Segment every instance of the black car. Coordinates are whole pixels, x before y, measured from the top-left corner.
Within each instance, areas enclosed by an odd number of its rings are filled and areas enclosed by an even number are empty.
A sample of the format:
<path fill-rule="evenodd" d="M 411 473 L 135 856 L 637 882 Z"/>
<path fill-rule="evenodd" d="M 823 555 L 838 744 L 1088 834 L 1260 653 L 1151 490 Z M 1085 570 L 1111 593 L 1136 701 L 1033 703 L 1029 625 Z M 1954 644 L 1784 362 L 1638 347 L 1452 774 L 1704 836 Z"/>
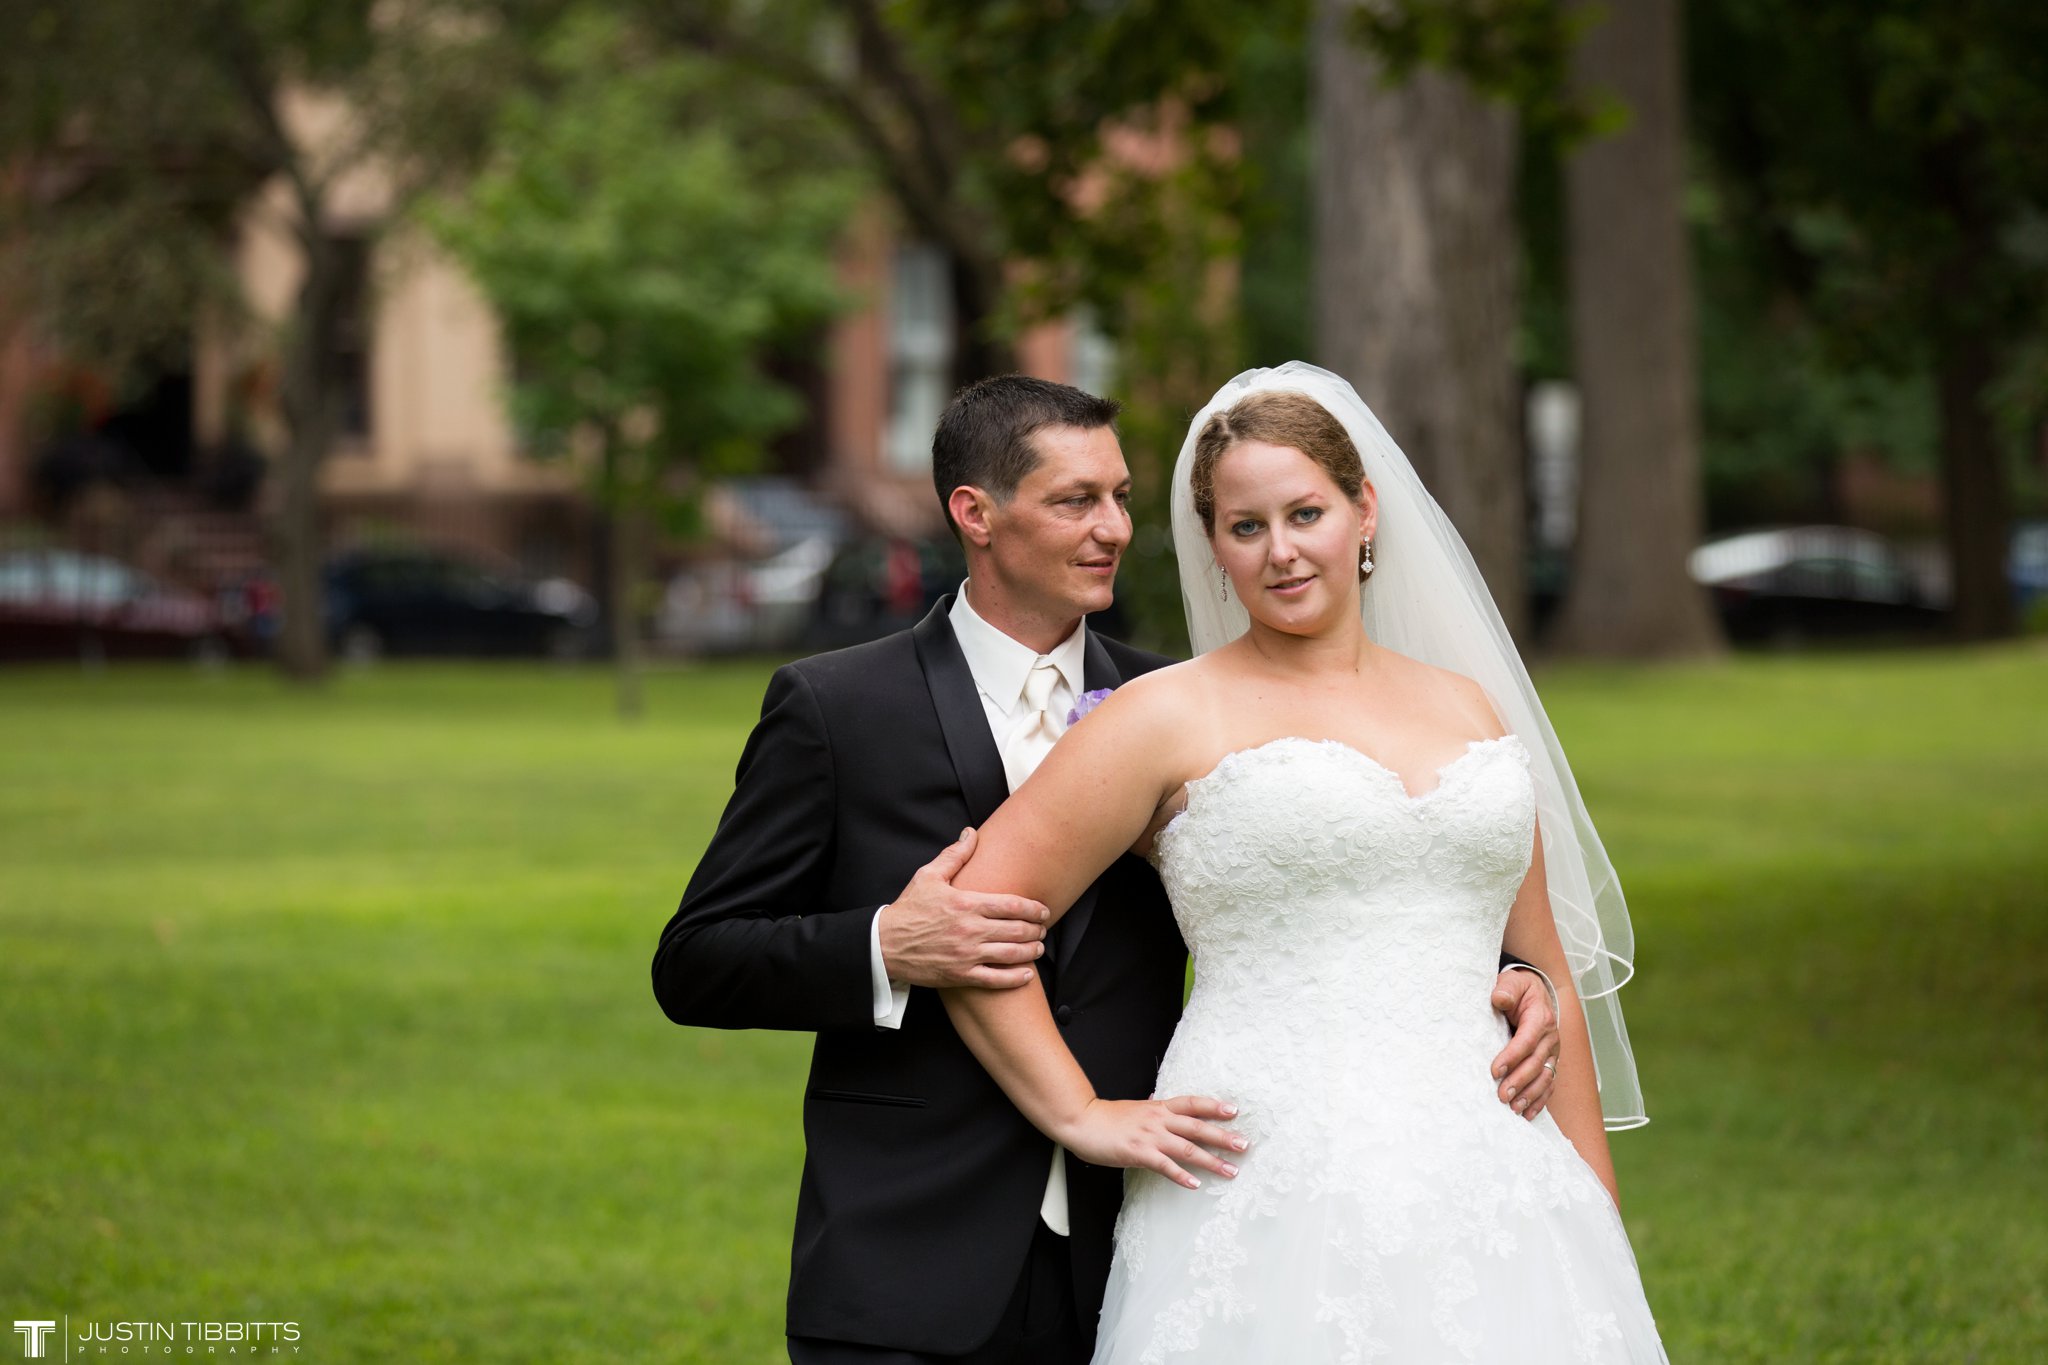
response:
<path fill-rule="evenodd" d="M 966 576 L 966 561 L 954 540 L 872 536 L 855 540 L 841 547 L 824 572 L 807 637 L 808 646 L 821 650 L 869 641 L 916 624 L 942 595 L 954 591 Z"/>
<path fill-rule="evenodd" d="M 1706 543 L 1692 552 L 1689 563 L 1692 577 L 1709 590 L 1731 641 L 1792 644 L 1811 639 L 1855 637 L 1928 637 L 1941 632 L 1949 613 L 1918 583 L 1887 539 L 1873 532 L 1841 525 L 1753 530 Z"/>
<path fill-rule="evenodd" d="M 389 655 L 536 656 L 562 659 L 583 657 L 592 651 L 597 612 L 589 593 L 563 579 L 528 582 L 456 555 L 425 549 L 380 549 L 349 552 L 330 561 L 325 576 L 329 646 L 342 658 L 361 662 Z"/>

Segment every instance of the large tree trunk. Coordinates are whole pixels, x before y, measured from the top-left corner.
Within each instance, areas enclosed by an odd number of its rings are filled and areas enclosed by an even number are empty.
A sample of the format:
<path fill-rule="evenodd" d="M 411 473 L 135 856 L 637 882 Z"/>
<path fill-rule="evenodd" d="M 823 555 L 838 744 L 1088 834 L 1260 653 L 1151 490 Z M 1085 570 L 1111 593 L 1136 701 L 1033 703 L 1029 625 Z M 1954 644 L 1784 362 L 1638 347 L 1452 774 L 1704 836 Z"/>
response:
<path fill-rule="evenodd" d="M 1999 325 L 2007 311 L 1982 266 L 2000 251 L 2000 219 L 1985 200 L 1981 177 L 1970 172 L 1986 160 L 1978 138 L 1966 132 L 1952 135 L 1922 167 L 1932 197 L 1955 226 L 1959 239 L 1939 273 L 1945 315 L 1935 327 L 1943 521 L 1952 592 L 1952 631 L 1961 640 L 1982 640 L 2013 634 L 2017 624 L 2006 568 L 2010 534 L 2011 490 L 1988 403 L 2006 330 Z"/>
<path fill-rule="evenodd" d="M 1953 590 L 1953 630 L 1960 639 L 1981 640 L 2012 634 L 2015 625 L 2012 600 L 2005 567 L 2010 529 L 2009 491 L 1991 419 L 1986 409 L 1987 391 L 1995 374 L 1991 344 L 1979 332 L 1955 335 L 1943 347 L 1937 361 L 1943 512 Z"/>
<path fill-rule="evenodd" d="M 1678 0 L 1618 0 L 1583 40 L 1574 63 L 1579 90 L 1618 94 L 1632 115 L 1625 132 L 1593 141 L 1578 151 L 1567 166 L 1568 244 L 1573 360 L 1582 398 L 1581 501 L 1572 578 L 1551 642 L 1559 651 L 1638 658 L 1704 655 L 1721 649 L 1721 633 L 1704 592 L 1690 578 L 1686 561 L 1703 528 L 1692 279 L 1681 209 L 1683 174 L 1681 57 Z"/>
<path fill-rule="evenodd" d="M 287 428 L 278 537 L 282 614 L 278 661 L 285 676 L 302 681 L 314 681 L 325 675 L 329 664 L 322 565 L 324 548 L 318 500 L 318 471 L 333 441 L 336 424 L 335 403 L 325 363 L 337 323 L 340 277 L 332 248 L 318 229 L 318 205 L 311 205 L 300 237 L 305 256 L 305 274 L 285 350 L 281 399 Z"/>
<path fill-rule="evenodd" d="M 1316 202 L 1315 239 L 1316 348 L 1320 363 L 1351 380 L 1401 446 L 1468 544 L 1510 629 L 1520 635 L 1526 620 L 1524 576 L 1525 495 L 1519 398 L 1513 351 L 1518 319 L 1518 235 L 1514 216 L 1517 128 L 1514 112 L 1444 73 L 1424 69 L 1398 88 L 1386 88 L 1380 64 L 1348 34 L 1356 0 L 1320 0 L 1315 36 Z"/>

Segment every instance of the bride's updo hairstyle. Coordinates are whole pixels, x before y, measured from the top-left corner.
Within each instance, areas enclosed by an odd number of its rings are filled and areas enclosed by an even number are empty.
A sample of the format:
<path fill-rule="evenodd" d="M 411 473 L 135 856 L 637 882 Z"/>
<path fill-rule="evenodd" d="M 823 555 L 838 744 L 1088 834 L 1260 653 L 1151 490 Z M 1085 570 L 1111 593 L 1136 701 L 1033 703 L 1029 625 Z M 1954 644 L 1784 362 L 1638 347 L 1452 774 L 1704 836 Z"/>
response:
<path fill-rule="evenodd" d="M 1349 501 L 1357 502 L 1366 483 L 1362 462 L 1354 443 L 1339 420 L 1321 404 L 1306 394 L 1282 390 L 1264 390 L 1247 395 L 1228 409 L 1212 415 L 1197 438 L 1191 474 L 1192 502 L 1207 534 L 1214 535 L 1215 473 L 1221 458 L 1236 445 L 1249 440 L 1299 450 L 1328 474 Z"/>

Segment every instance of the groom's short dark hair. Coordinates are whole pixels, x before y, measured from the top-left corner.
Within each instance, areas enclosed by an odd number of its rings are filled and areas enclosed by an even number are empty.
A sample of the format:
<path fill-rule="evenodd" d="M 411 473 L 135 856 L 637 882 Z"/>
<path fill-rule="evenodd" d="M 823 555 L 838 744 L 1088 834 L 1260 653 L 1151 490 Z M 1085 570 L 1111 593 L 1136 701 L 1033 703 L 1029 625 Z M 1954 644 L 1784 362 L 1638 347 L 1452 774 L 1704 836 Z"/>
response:
<path fill-rule="evenodd" d="M 952 490 L 967 484 L 984 489 L 1000 502 L 1006 502 L 1040 458 L 1030 438 L 1039 430 L 1053 426 L 1070 426 L 1090 430 L 1113 426 L 1121 405 L 1073 387 L 1016 373 L 982 379 L 958 392 L 942 414 L 935 431 L 932 452 L 933 480 L 949 525 L 958 536 L 948 504 Z"/>

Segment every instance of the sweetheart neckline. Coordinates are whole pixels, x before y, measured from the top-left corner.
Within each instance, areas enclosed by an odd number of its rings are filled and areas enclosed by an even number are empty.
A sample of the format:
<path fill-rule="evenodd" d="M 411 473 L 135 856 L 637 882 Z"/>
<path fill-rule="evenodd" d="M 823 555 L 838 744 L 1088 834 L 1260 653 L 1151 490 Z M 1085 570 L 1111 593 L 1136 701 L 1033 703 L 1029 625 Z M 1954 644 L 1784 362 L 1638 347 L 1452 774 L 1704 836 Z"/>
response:
<path fill-rule="evenodd" d="M 1435 785 L 1419 795 L 1410 792 L 1399 773 L 1372 755 L 1345 741 L 1288 735 L 1227 752 L 1206 772 L 1184 783 L 1190 799 L 1154 833 L 1148 858 L 1159 858 L 1162 841 L 1192 812 L 1192 793 L 1196 786 L 1212 781 L 1230 762 L 1285 744 L 1305 744 L 1313 747 L 1337 749 L 1355 757 L 1391 782 L 1407 810 L 1419 810 L 1442 791 L 1451 772 L 1475 754 L 1496 745 L 1519 741 L 1518 736 L 1511 732 L 1500 736 L 1468 740 L 1464 751 L 1434 769 Z"/>
<path fill-rule="evenodd" d="M 1337 749 L 1354 756 L 1391 780 L 1409 804 L 1420 805 L 1442 791 L 1449 772 L 1485 747 L 1518 739 L 1510 733 L 1499 736 L 1468 740 L 1464 751 L 1431 770 L 1436 783 L 1426 791 L 1418 794 L 1410 791 L 1400 773 L 1369 753 L 1343 740 L 1288 735 L 1227 752 L 1205 773 L 1188 781 L 1185 785 L 1191 790 L 1197 784 L 1211 782 L 1227 763 L 1281 745 L 1291 743 Z"/>

